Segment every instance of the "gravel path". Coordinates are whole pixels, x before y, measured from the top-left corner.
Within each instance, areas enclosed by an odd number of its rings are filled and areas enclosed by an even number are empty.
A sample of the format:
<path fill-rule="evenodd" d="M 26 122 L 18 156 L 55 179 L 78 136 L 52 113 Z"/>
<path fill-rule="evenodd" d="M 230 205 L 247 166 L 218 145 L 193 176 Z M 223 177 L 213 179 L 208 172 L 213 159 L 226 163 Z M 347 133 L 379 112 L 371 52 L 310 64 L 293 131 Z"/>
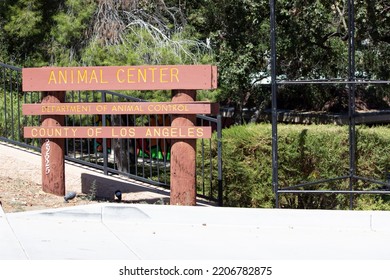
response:
<path fill-rule="evenodd" d="M 0 156 L 1 160 L 0 175 L 0 201 L 5 212 L 12 212 L 69 206 L 84 204 L 96 203 L 100 201 L 115 201 L 115 197 L 114 192 L 118 189 L 122 191 L 122 203 L 158 203 L 165 204 L 169 203 L 169 191 L 136 181 L 112 176 L 107 176 L 96 170 L 87 168 L 70 163 L 66 163 L 65 170 L 65 180 L 66 192 L 77 192 L 76 198 L 65 203 L 64 198 L 54 195 L 46 193 L 41 190 L 42 175 L 41 168 L 41 157 L 39 153 L 34 152 L 10 145 L 0 141 Z"/>

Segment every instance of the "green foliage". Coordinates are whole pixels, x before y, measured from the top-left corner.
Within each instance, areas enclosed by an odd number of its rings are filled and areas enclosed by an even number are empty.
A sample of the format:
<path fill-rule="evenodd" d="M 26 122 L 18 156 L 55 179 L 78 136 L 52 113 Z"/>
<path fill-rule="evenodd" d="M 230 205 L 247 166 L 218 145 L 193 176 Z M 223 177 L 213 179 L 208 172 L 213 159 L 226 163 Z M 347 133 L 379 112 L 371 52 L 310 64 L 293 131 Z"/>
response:
<path fill-rule="evenodd" d="M 236 1 L 207 1 L 204 12 L 205 21 L 209 39 L 214 49 L 219 68 L 219 77 L 221 90 L 218 100 L 232 104 L 237 106 L 237 111 L 241 111 L 244 106 L 253 106 L 253 102 L 258 106 L 266 97 L 266 93 L 255 83 L 263 76 L 267 76 L 268 56 L 269 50 L 269 5 L 268 1 Z"/>
<path fill-rule="evenodd" d="M 80 60 L 80 50 L 87 44 L 85 34 L 91 22 L 92 17 L 96 9 L 95 1 L 66 0 L 64 4 L 64 8 L 60 9 L 53 17 L 54 24 L 49 32 L 52 39 L 51 44 L 48 49 L 51 56 L 51 64 L 68 66 L 71 65 L 75 65 L 78 60 Z"/>
<path fill-rule="evenodd" d="M 24 38 L 37 35 L 41 32 L 42 14 L 41 8 L 41 4 L 39 1 L 29 0 L 19 0 L 18 3 L 10 7 L 9 14 L 10 12 L 9 21 L 4 27 L 5 31 L 7 31 L 10 35 L 21 38 Z"/>
<path fill-rule="evenodd" d="M 262 112 L 269 104 L 269 89 L 259 83 L 269 76 L 270 47 L 269 0 L 190 0 L 186 1 L 156 0 L 149 1 L 43 0 L 2 0 L 0 4 L 0 61 L 25 66 L 61 65 L 72 66 L 81 65 L 198 64 L 213 63 L 219 65 L 219 90 L 214 92 L 212 98 L 235 107 L 240 114 L 244 107 L 256 107 Z M 318 0 L 314 1 L 298 0 L 290 1 L 276 0 L 278 74 L 290 79 L 333 78 L 343 78 L 347 76 L 348 46 L 347 25 L 348 13 L 346 1 Z M 355 5 L 356 31 L 356 57 L 357 77 L 364 78 L 390 79 L 389 60 L 382 58 L 390 55 L 389 37 L 390 15 L 387 2 L 383 0 L 374 1 L 356 0 Z M 305 86 L 298 89 L 290 87 L 281 88 L 281 107 L 291 109 L 288 103 L 294 104 L 301 99 L 302 109 L 327 110 L 326 102 L 333 101 L 345 90 L 338 86 L 323 88 L 315 86 Z M 360 87 L 358 94 L 364 97 L 371 97 L 373 90 L 382 100 L 388 98 L 388 91 L 383 87 Z M 239 114 L 238 121 L 243 118 Z"/>
<path fill-rule="evenodd" d="M 244 126 L 234 126 L 223 131 L 223 165 L 224 205 L 240 207 L 273 207 L 275 198 L 272 188 L 272 173 L 271 126 L 267 124 L 256 125 L 251 124 Z M 315 182 L 319 180 L 349 175 L 349 161 L 348 128 L 343 126 L 317 125 L 306 126 L 300 125 L 280 125 L 278 130 L 279 170 L 278 179 L 280 188 L 284 188 L 289 186 L 306 182 Z M 389 134 L 390 127 L 358 127 L 357 175 L 372 178 L 383 181 L 390 165 L 390 155 L 385 151 L 390 144 Z M 342 209 L 349 209 L 349 195 L 331 194 L 282 194 L 280 198 L 280 207 L 295 208 Z M 381 196 L 362 195 L 353 197 L 356 209 L 390 209 L 389 197 L 385 195 Z M 348 180 L 337 180 L 329 182 L 318 184 L 309 188 L 313 189 L 340 190 L 348 190 Z M 354 188 L 360 190 L 377 189 L 381 187 L 376 184 L 358 181 Z M 214 145 L 212 153 L 216 153 Z"/>
<path fill-rule="evenodd" d="M 14 1 L 8 0 L 4 0 L 2 4 L 0 18 L 0 25 L 3 24 L 3 29 L 0 33 L 0 41 L 8 42 L 0 51 L 5 51 L 8 59 L 4 62 L 26 66 L 30 65 L 39 66 L 49 59 L 47 48 L 50 38 L 49 33 L 53 22 L 52 17 L 56 12 L 60 4 L 61 6 L 63 1 L 37 0 L 18 0 Z"/>

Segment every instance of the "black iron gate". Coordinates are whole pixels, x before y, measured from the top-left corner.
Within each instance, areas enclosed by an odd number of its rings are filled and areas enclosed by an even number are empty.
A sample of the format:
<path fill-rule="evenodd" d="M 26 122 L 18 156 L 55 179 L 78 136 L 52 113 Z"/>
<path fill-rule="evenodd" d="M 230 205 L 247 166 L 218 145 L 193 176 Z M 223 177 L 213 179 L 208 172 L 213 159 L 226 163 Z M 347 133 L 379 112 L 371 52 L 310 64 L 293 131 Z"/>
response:
<path fill-rule="evenodd" d="M 357 175 L 356 154 L 357 150 L 356 123 L 356 118 L 365 114 L 356 112 L 356 89 L 357 85 L 378 84 L 390 84 L 390 81 L 384 80 L 358 79 L 356 76 L 355 55 L 355 7 L 354 0 L 347 0 L 348 18 L 348 76 L 343 78 L 312 80 L 289 80 L 277 79 L 284 73 L 277 73 L 277 49 L 276 45 L 277 39 L 276 29 L 277 25 L 276 14 L 276 0 L 270 0 L 270 14 L 271 68 L 272 113 L 272 182 L 275 195 L 276 207 L 279 207 L 279 201 L 280 195 L 287 194 L 326 194 L 328 193 L 349 195 L 349 208 L 354 208 L 353 201 L 354 195 L 363 194 L 390 194 L 388 187 L 390 187 L 390 182 L 375 179 Z M 322 178 L 318 180 L 310 182 L 304 182 L 299 184 L 281 188 L 279 183 L 278 172 L 279 168 L 278 157 L 278 116 L 279 112 L 277 103 L 278 89 L 280 85 L 301 85 L 303 84 L 342 84 L 346 86 L 348 91 L 348 116 L 349 172 L 343 176 L 332 178 Z M 348 179 L 348 189 L 341 190 L 327 189 L 316 190 L 314 187 L 320 184 L 337 181 L 344 181 Z M 356 188 L 356 183 L 359 181 L 367 182 L 387 187 L 385 189 L 369 190 L 360 190 Z"/>

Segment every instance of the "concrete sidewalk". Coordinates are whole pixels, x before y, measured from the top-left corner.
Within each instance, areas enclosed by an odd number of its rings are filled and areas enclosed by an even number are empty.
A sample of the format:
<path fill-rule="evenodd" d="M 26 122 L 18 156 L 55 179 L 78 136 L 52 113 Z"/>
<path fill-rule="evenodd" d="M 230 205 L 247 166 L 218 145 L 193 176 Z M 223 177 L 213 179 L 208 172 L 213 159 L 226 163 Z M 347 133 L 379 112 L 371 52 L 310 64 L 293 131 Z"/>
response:
<path fill-rule="evenodd" d="M 102 259 L 179 260 L 232 260 L 236 259 L 303 260 L 345 259 L 354 260 L 390 260 L 390 212 L 375 211 L 338 211 L 228 208 L 202 207 L 193 207 L 138 204 L 111 204 L 105 203 L 58 209 L 5 214 L 0 210 L 0 259 L 16 260 L 21 259 L 44 260 L 59 259 L 98 260 Z"/>

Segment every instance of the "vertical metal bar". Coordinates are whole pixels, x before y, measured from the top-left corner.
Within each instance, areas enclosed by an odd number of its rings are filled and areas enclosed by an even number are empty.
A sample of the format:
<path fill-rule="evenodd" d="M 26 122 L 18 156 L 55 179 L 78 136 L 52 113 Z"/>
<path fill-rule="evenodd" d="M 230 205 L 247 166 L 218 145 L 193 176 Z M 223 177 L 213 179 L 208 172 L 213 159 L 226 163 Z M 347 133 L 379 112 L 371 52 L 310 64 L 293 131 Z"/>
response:
<path fill-rule="evenodd" d="M 91 139 L 87 139 L 87 153 L 86 157 L 88 158 L 88 162 L 91 162 Z M 92 124 L 93 122 L 93 115 L 88 115 L 87 118 L 88 125 L 90 125 L 92 119 Z M 86 91 L 86 101 L 89 102 L 93 102 L 90 97 L 90 96 Z M 92 100 L 93 98 L 93 92 L 91 92 Z"/>
<path fill-rule="evenodd" d="M 7 137 L 8 137 L 6 133 L 7 133 L 7 129 L 6 128 L 7 122 L 6 118 L 7 114 L 7 108 L 6 91 L 6 68 L 3 68 L 3 82 L 4 100 L 4 110 L 3 114 L 4 118 L 4 136 Z"/>
<path fill-rule="evenodd" d="M 276 29 L 275 6 L 275 0 L 270 0 L 270 26 L 271 48 L 271 55 L 270 59 L 271 73 L 272 104 L 272 181 L 273 189 L 275 193 L 275 207 L 278 208 L 279 206 L 279 197 L 278 188 L 279 190 L 278 181 L 278 143 L 277 120 L 277 93 L 276 70 Z"/>
<path fill-rule="evenodd" d="M 9 73 L 9 78 L 10 100 L 10 115 L 11 119 L 10 121 L 11 127 L 10 127 L 11 132 L 10 136 L 13 141 L 14 139 L 14 123 L 13 106 L 13 92 L 12 81 L 13 83 L 12 75 L 12 71 L 10 68 Z"/>
<path fill-rule="evenodd" d="M 153 176 L 153 166 L 152 149 L 152 140 L 153 139 L 149 138 L 149 152 L 150 150 L 149 158 L 149 178 L 152 178 Z M 153 115 L 155 116 L 155 124 L 157 127 L 158 123 L 157 115 Z M 151 126 L 151 115 L 149 115 L 149 126 Z"/>
<path fill-rule="evenodd" d="M 201 172 L 202 182 L 201 184 L 202 190 L 203 195 L 205 191 L 205 156 L 204 158 L 205 150 L 205 146 L 204 139 L 201 139 Z"/>
<path fill-rule="evenodd" d="M 21 113 L 21 106 L 20 101 L 21 101 L 19 97 L 19 93 L 21 93 L 23 94 L 20 89 L 20 86 L 19 73 L 15 72 L 17 76 L 16 81 L 16 85 L 17 91 L 16 89 L 17 95 L 17 123 L 18 121 L 17 127 L 18 137 L 17 141 L 21 141 L 22 137 L 21 136 Z"/>
<path fill-rule="evenodd" d="M 126 153 L 127 161 L 127 168 L 128 174 L 131 174 L 131 160 L 132 162 L 131 155 L 131 139 L 127 139 L 126 142 L 127 146 L 126 148 L 128 152 Z M 130 123 L 129 119 L 129 115 L 126 115 L 126 126 L 130 127 L 129 126 L 129 122 Z"/>
<path fill-rule="evenodd" d="M 106 138 L 102 138 L 103 152 L 103 170 L 105 175 L 108 175 L 108 161 L 107 146 L 107 142 Z M 102 116 L 102 126 L 105 127 L 106 125 L 106 116 L 104 113 Z M 104 91 L 102 91 L 102 102 L 106 102 L 106 92 Z"/>
<path fill-rule="evenodd" d="M 135 167 L 134 172 L 137 177 L 138 175 L 138 156 L 139 152 L 138 152 L 141 148 L 142 147 L 138 147 L 139 141 L 138 143 L 137 139 L 134 139 L 134 144 L 135 160 Z M 133 115 L 133 126 L 136 126 L 137 120 L 136 115 Z"/>
<path fill-rule="evenodd" d="M 222 118 L 220 114 L 218 114 L 217 117 L 217 145 L 218 165 L 218 204 L 219 206 L 223 206 L 223 182 L 222 171 L 223 173 L 222 166 Z"/>
<path fill-rule="evenodd" d="M 356 83 L 348 83 L 348 91 L 349 107 L 348 111 L 349 127 L 349 172 L 349 190 L 353 191 L 355 178 L 356 174 L 356 139 L 355 104 L 355 97 Z M 348 0 L 348 35 L 348 81 L 355 81 L 355 36 L 354 13 L 354 0 Z M 350 194 L 350 209 L 354 208 L 353 207 L 353 193 Z"/>
<path fill-rule="evenodd" d="M 161 139 L 159 138 L 157 139 L 156 140 L 156 156 L 157 154 L 156 161 L 156 167 L 157 177 L 157 181 L 160 182 L 160 165 L 159 154 L 161 150 L 160 143 Z M 162 119 L 162 126 L 165 126 L 165 122 L 164 119 L 165 115 L 161 115 Z M 158 121 L 157 115 L 156 118 L 158 127 L 159 126 Z"/>
<path fill-rule="evenodd" d="M 209 196 L 213 196 L 214 189 L 213 188 L 213 170 L 212 153 L 212 139 L 208 139 L 209 147 L 209 152 L 210 170 L 210 178 L 209 176 L 210 187 Z M 208 123 L 210 125 L 211 125 L 209 121 Z"/>
<path fill-rule="evenodd" d="M 78 158 L 76 156 L 76 138 L 71 139 L 73 140 L 73 152 L 72 150 L 73 156 L 74 158 Z M 72 125 L 74 128 L 75 124 L 75 115 L 72 115 Z M 75 102 L 75 94 L 76 93 L 72 92 L 72 102 Z"/>
<path fill-rule="evenodd" d="M 83 147 L 84 139 L 82 138 L 79 139 L 80 143 L 80 148 L 79 146 L 80 152 L 80 158 L 82 159 L 84 158 Z M 80 126 L 83 126 L 84 125 L 83 120 L 84 116 L 80 115 L 79 114 Z M 78 97 L 79 95 L 78 102 L 82 102 L 85 100 L 83 100 L 81 95 L 81 91 L 78 91 Z"/>
<path fill-rule="evenodd" d="M 23 123 L 22 125 L 23 127 L 28 126 L 28 119 L 31 117 L 31 120 L 33 116 L 27 116 L 23 116 Z M 23 93 L 23 104 L 26 104 L 27 102 L 27 94 L 29 93 Z M 28 143 L 27 139 L 25 138 L 23 142 L 26 144 Z M 23 137 L 22 135 L 21 137 Z"/>
<path fill-rule="evenodd" d="M 204 139 L 201 139 L 201 172 L 202 182 L 201 187 L 202 185 L 202 193 L 204 196 L 205 192 L 205 156 L 204 158 L 205 152 L 205 146 Z M 203 119 L 201 119 L 201 126 L 203 126 Z"/>
<path fill-rule="evenodd" d="M 97 143 L 97 139 L 94 139 L 93 144 L 94 158 L 95 164 L 98 164 L 98 158 Z M 97 96 L 101 95 L 102 95 L 102 92 L 98 91 L 100 92 L 94 92 L 93 93 L 93 102 L 99 102 L 98 96 L 97 98 L 96 96 L 95 93 L 97 94 Z M 95 118 L 95 116 L 92 116 L 93 120 L 92 122 L 94 126 L 96 125 Z"/>
<path fill-rule="evenodd" d="M 146 159 L 145 154 L 145 139 L 141 139 L 142 158 L 142 177 L 145 178 L 145 157 Z M 142 115 L 141 120 L 142 125 L 144 122 L 145 115 Z"/>
<path fill-rule="evenodd" d="M 163 151 L 165 151 L 165 154 L 163 154 L 163 158 L 164 174 L 164 184 L 167 184 L 167 157 L 169 152 L 170 154 L 169 148 L 167 144 L 167 139 L 163 139 Z M 171 115 L 168 115 L 168 124 L 165 123 L 166 118 L 164 116 L 164 126 L 168 125 L 169 126 L 171 122 Z"/>

